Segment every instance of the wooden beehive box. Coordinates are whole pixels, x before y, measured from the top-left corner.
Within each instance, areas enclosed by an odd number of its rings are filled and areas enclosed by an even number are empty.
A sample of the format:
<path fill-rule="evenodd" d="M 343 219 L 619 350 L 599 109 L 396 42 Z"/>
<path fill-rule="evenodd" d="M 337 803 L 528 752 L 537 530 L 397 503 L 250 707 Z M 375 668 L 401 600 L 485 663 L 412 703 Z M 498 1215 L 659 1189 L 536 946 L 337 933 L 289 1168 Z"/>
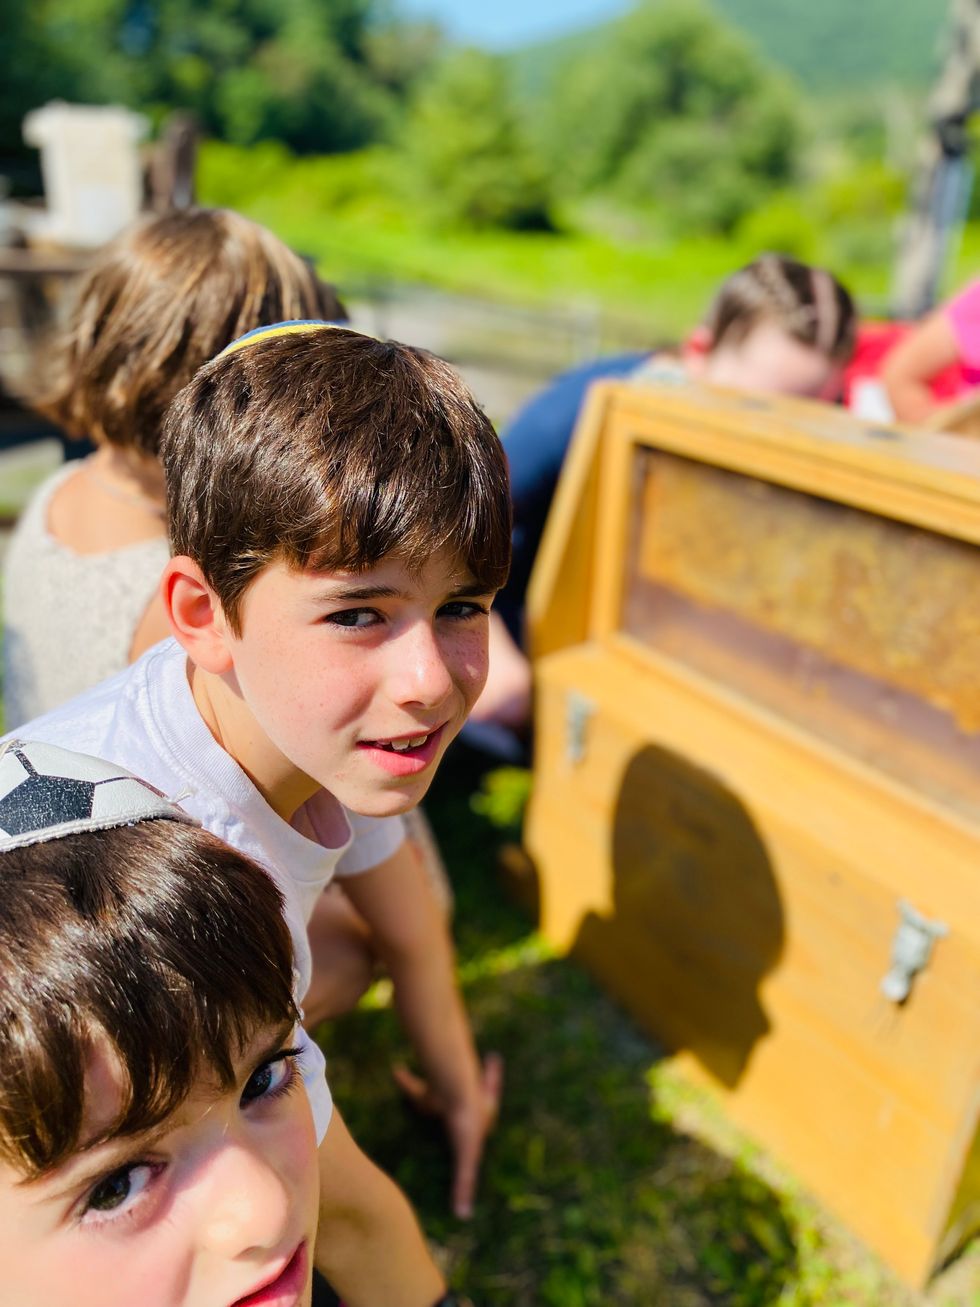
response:
<path fill-rule="evenodd" d="M 543 931 L 561 949 L 572 949 L 692 1073 L 718 1087 L 732 1116 L 787 1164 L 907 1280 L 919 1285 L 980 1219 L 980 446 L 953 437 L 868 428 L 829 407 L 681 389 L 604 384 L 590 394 L 548 524 L 528 599 L 537 688 L 535 783 L 526 828 L 526 845 L 538 869 Z"/>

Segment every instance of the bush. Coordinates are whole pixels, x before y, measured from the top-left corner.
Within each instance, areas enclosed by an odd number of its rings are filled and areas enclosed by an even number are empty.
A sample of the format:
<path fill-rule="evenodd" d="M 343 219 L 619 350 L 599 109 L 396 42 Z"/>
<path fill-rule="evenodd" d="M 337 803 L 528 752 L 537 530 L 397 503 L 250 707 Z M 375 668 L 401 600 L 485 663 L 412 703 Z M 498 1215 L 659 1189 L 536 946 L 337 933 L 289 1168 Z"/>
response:
<path fill-rule="evenodd" d="M 652 207 L 670 214 L 676 229 L 730 233 L 768 191 L 792 181 L 802 137 L 795 93 L 783 77 L 769 69 L 751 46 L 698 0 L 643 4 L 618 24 L 606 44 L 570 64 L 558 83 L 549 136 L 552 164 L 570 194 L 612 192 L 628 205 Z"/>
<path fill-rule="evenodd" d="M 743 247 L 755 251 L 777 250 L 803 261 L 815 262 L 820 260 L 820 230 L 811 206 L 792 193 L 782 192 L 775 195 L 743 218 L 738 225 L 738 242 Z"/>
<path fill-rule="evenodd" d="M 446 60 L 418 96 L 408 120 L 404 141 L 405 153 L 415 175 L 420 203 L 440 222 L 478 228 L 497 227 L 528 230 L 549 230 L 552 225 L 548 210 L 549 198 L 543 171 L 525 137 L 511 97 L 502 60 L 474 51 L 462 51 Z"/>

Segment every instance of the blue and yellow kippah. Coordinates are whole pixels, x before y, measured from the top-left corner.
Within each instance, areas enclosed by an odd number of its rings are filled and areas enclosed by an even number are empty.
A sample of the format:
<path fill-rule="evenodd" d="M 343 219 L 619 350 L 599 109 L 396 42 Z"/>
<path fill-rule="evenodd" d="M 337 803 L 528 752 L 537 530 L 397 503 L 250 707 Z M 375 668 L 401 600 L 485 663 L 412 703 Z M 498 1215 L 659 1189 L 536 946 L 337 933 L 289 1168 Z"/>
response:
<path fill-rule="evenodd" d="M 324 330 L 338 329 L 353 330 L 347 323 L 318 320 L 290 320 L 252 329 L 229 344 L 216 355 L 216 359 L 221 359 L 245 347 L 262 340 L 293 334 L 304 334 Z"/>

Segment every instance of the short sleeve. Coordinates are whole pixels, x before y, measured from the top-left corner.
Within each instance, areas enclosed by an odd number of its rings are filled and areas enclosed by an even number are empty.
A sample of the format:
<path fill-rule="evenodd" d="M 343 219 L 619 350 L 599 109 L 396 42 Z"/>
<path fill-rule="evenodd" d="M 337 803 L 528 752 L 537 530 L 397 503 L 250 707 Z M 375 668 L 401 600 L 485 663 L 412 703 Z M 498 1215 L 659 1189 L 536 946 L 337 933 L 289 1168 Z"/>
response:
<path fill-rule="evenodd" d="M 971 283 L 961 292 L 947 303 L 943 311 L 951 325 L 957 344 L 962 362 L 971 369 L 980 369 L 980 279 Z"/>
<path fill-rule="evenodd" d="M 400 817 L 373 818 L 349 812 L 347 816 L 352 832 L 352 842 L 338 862 L 335 874 L 340 877 L 358 874 L 370 870 L 390 857 L 400 848 L 405 838 L 405 827 Z"/>
<path fill-rule="evenodd" d="M 299 1063 L 313 1118 L 318 1146 L 324 1138 L 332 1116 L 332 1097 L 326 1078 L 324 1056 L 318 1045 L 313 1041 L 304 1029 L 300 1026 L 296 1043 L 300 1049 Z"/>

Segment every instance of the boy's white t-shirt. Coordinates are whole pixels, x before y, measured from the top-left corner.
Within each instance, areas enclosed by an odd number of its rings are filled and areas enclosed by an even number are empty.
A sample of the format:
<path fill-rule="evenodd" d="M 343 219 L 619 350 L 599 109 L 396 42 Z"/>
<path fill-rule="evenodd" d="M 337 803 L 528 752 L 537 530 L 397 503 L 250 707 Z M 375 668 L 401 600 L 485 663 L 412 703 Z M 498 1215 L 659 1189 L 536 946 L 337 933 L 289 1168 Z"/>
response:
<path fill-rule="evenodd" d="M 303 806 L 290 824 L 276 814 L 232 757 L 215 741 L 194 703 L 187 673 L 187 657 L 172 638 L 153 647 L 133 665 L 49 713 L 18 728 L 14 734 L 21 739 L 54 743 L 121 764 L 175 801 L 207 829 L 265 867 L 284 897 L 284 913 L 294 947 L 297 995 L 301 1001 L 311 981 L 311 959 L 306 926 L 319 895 L 334 876 L 347 876 L 373 868 L 396 851 L 405 837 L 400 818 L 370 818 L 344 811 L 351 832 L 343 845 L 330 847 L 299 831 L 336 830 L 336 802 L 322 790 Z M 301 1064 L 320 1141 L 330 1120 L 331 1100 L 325 1078 L 322 1052 L 303 1032 Z"/>

